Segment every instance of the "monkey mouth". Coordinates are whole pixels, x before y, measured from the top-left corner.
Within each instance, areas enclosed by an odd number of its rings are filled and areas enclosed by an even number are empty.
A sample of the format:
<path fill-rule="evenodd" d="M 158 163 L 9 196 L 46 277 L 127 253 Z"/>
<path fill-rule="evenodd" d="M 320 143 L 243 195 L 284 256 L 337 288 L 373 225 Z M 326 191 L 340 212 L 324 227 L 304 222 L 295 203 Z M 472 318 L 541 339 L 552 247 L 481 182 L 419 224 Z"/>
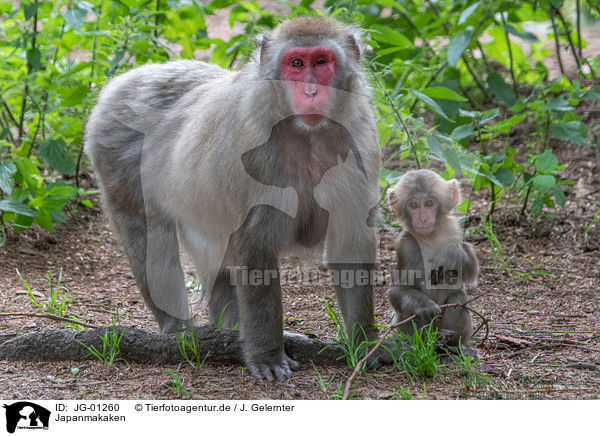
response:
<path fill-rule="evenodd" d="M 415 232 L 422 236 L 428 236 L 432 234 L 435 229 L 435 225 L 414 226 L 413 224 L 413 228 Z"/>
<path fill-rule="evenodd" d="M 311 126 L 315 126 L 319 124 L 322 120 L 324 117 L 324 115 L 316 113 L 307 113 L 309 114 L 304 114 L 300 115 L 300 118 L 307 124 Z"/>

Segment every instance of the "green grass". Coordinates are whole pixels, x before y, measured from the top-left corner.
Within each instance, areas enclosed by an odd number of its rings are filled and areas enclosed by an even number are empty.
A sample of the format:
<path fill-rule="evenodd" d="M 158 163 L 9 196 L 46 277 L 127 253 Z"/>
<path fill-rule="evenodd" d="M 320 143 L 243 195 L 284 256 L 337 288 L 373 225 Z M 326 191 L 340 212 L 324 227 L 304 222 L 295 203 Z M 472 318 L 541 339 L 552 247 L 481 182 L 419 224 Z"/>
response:
<path fill-rule="evenodd" d="M 210 353 L 208 353 L 203 357 L 200 356 L 200 351 L 193 331 L 186 333 L 181 333 L 177 334 L 177 342 L 179 351 L 185 362 L 194 368 L 198 370 L 202 368 Z"/>
<path fill-rule="evenodd" d="M 46 279 L 36 279 L 39 281 L 46 281 L 48 285 L 49 296 L 46 301 L 38 301 L 38 300 L 33 291 L 21 274 L 17 268 L 16 272 L 27 291 L 31 302 L 39 311 L 60 316 L 64 316 L 73 300 L 69 298 L 69 292 L 67 288 L 61 286 L 63 269 L 61 267 L 57 281 L 55 283 L 52 271 L 48 271 Z"/>
<path fill-rule="evenodd" d="M 413 322 L 415 329 L 414 335 L 409 335 L 399 332 L 393 340 L 397 344 L 396 351 L 394 358 L 394 364 L 400 370 L 406 373 L 413 383 L 418 379 L 426 379 L 436 377 L 441 367 L 435 348 L 439 336 L 436 329 L 430 324 L 418 330 Z"/>
<path fill-rule="evenodd" d="M 114 323 L 111 327 L 105 329 L 103 336 L 101 338 L 102 344 L 101 349 L 98 349 L 94 346 L 85 344 L 79 340 L 78 342 L 87 349 L 89 353 L 85 357 L 92 355 L 97 358 L 100 362 L 118 369 L 117 363 L 123 363 L 127 364 L 126 360 L 120 357 L 120 345 L 125 329 L 117 327 Z"/>
<path fill-rule="evenodd" d="M 398 391 L 394 394 L 394 399 L 401 400 L 412 400 L 413 398 L 412 393 L 411 395 L 410 389 L 406 388 L 400 384 L 398 382 L 397 387 Z"/>
<path fill-rule="evenodd" d="M 171 370 L 166 370 L 162 372 L 165 374 L 171 376 L 172 382 L 171 389 L 177 394 L 181 396 L 189 396 L 193 394 L 194 390 L 193 388 L 188 388 L 184 386 L 185 382 L 185 378 L 180 375 L 180 369 L 181 365 L 179 365 L 175 371 Z"/>
<path fill-rule="evenodd" d="M 345 330 L 341 319 L 333 307 L 324 298 L 327 314 L 333 322 L 339 337 L 336 342 L 337 346 L 342 350 L 343 354 L 341 358 L 345 358 L 347 365 L 351 368 L 355 368 L 359 362 L 368 352 L 370 348 L 377 341 L 369 341 L 366 333 L 362 327 L 358 323 L 353 327 L 351 337 L 348 336 Z"/>
<path fill-rule="evenodd" d="M 462 381 L 461 383 L 463 390 L 474 389 L 483 389 L 493 384 L 493 378 L 477 371 L 476 368 L 482 361 L 475 362 L 471 356 L 465 356 L 462 351 L 462 347 L 458 347 L 459 353 L 458 355 L 452 355 L 453 365 L 459 370 Z"/>

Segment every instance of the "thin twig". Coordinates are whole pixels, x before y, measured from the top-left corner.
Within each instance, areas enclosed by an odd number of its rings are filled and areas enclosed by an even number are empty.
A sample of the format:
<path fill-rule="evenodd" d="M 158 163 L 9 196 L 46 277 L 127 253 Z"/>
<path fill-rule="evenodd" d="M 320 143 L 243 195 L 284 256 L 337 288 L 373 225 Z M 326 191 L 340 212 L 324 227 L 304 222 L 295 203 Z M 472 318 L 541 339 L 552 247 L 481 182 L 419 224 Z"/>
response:
<path fill-rule="evenodd" d="M 553 6 L 550 9 L 550 18 L 553 30 L 554 36 L 557 59 L 562 76 L 566 76 L 561 57 L 560 52 L 560 45 L 559 38 L 560 36 L 556 24 L 554 17 L 555 14 Z"/>
<path fill-rule="evenodd" d="M 388 101 L 397 119 L 400 123 L 404 132 L 407 136 L 408 141 L 414 157 L 417 168 L 420 169 L 421 167 L 419 159 L 418 160 L 417 150 L 412 139 L 412 137 L 407 127 L 401 114 L 398 110 L 395 103 L 392 98 L 387 91 L 386 87 L 382 83 L 372 70 L 371 71 L 372 75 L 379 85 L 381 91 L 384 95 Z"/>
<path fill-rule="evenodd" d="M 51 314 L 24 313 L 18 312 L 20 313 L 0 313 L 0 317 L 24 317 L 45 318 L 62 322 L 68 322 L 66 323 L 76 324 L 88 328 L 96 328 L 99 326 L 69 318 L 59 316 Z"/>
<path fill-rule="evenodd" d="M 518 85 L 515 73 L 514 60 L 511 43 L 508 32 L 506 19 L 503 12 L 499 15 L 501 15 L 506 42 L 508 49 L 510 65 L 510 70 L 511 76 L 513 83 L 513 91 L 515 95 L 515 98 L 518 98 Z"/>

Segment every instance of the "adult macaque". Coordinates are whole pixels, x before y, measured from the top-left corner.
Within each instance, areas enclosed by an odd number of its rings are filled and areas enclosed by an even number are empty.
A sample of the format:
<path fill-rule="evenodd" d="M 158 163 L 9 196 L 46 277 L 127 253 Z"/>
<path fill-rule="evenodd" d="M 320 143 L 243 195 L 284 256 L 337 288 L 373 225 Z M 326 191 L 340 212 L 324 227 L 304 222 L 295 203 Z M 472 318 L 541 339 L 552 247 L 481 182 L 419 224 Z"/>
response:
<path fill-rule="evenodd" d="M 472 333 L 472 319 L 469 311 L 463 307 L 439 308 L 442 304 L 463 303 L 467 300 L 467 289 L 476 285 L 479 270 L 477 258 L 472 245 L 463 241 L 463 232 L 455 216 L 449 215 L 461 198 L 457 180 L 446 181 L 431 170 L 408 171 L 390 193 L 389 199 L 392 210 L 405 226 L 396 244 L 397 261 L 396 282 L 387 292 L 394 311 L 394 323 L 416 314 L 415 323 L 419 328 L 435 319 L 435 327 L 456 332 L 450 339 L 450 345 L 460 344 L 468 348 Z M 405 323 L 400 327 L 406 334 L 413 334 L 413 323 Z"/>
<path fill-rule="evenodd" d="M 369 272 L 375 260 L 376 240 L 374 229 L 367 224 L 371 209 L 377 204 L 380 154 L 361 57 L 360 41 L 356 32 L 333 19 L 303 17 L 289 20 L 261 38 L 253 60 L 238 73 L 197 61 L 181 61 L 140 67 L 112 80 L 102 92 L 87 125 L 86 146 L 101 187 L 104 208 L 120 238 L 143 297 L 156 318 L 163 333 L 177 331 L 190 324 L 190 314 L 179 256 L 179 241 L 191 255 L 203 290 L 209 299 L 210 323 L 230 327 L 240 323 L 245 363 L 254 377 L 286 380 L 299 364 L 284 354 L 281 288 L 278 271 L 278 257 L 297 248 L 319 247 L 324 239 L 329 267 L 333 272 L 347 270 L 365 279 L 347 287 L 333 283 L 347 330 L 359 323 L 371 339 L 375 337 L 373 295 Z"/>

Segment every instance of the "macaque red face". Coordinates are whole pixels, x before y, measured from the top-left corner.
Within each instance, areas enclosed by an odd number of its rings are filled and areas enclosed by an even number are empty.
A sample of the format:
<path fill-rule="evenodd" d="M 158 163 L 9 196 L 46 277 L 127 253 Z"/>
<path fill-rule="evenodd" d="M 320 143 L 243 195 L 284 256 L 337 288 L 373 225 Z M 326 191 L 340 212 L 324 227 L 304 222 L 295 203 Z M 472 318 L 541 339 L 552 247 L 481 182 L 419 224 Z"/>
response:
<path fill-rule="evenodd" d="M 428 236 L 432 234 L 436 227 L 437 214 L 439 206 L 439 203 L 437 199 L 433 197 L 417 197 L 408 201 L 406 205 L 406 211 L 409 216 L 413 231 L 422 236 Z"/>
<path fill-rule="evenodd" d="M 308 125 L 315 126 L 321 122 L 330 105 L 330 99 L 328 87 L 337 69 L 336 56 L 332 50 L 323 46 L 314 46 L 312 47 L 295 47 L 288 50 L 283 54 L 281 61 L 281 69 L 284 80 L 290 85 L 292 93 L 292 107 L 295 113 Z"/>

